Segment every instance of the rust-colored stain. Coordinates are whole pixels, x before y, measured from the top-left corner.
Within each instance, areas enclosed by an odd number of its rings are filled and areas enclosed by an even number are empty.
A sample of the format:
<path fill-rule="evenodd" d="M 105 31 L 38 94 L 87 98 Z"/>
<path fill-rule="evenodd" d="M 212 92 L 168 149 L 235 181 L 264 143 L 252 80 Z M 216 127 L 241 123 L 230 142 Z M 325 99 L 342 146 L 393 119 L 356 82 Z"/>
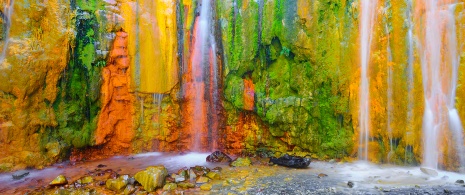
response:
<path fill-rule="evenodd" d="M 133 117 L 134 113 L 133 104 L 133 96 L 129 92 L 130 78 L 128 48 L 127 50 L 128 40 L 128 33 L 121 31 L 116 33 L 112 48 L 110 52 L 107 65 L 102 72 L 103 83 L 101 88 L 102 108 L 99 117 L 98 126 L 95 132 L 95 145 L 104 147 L 100 149 L 95 148 L 87 149 L 84 153 L 74 150 L 71 159 L 78 160 L 83 158 L 92 159 L 104 158 L 110 155 L 119 154 L 127 154 L 131 152 L 131 143 L 134 136 L 133 127 Z"/>
<path fill-rule="evenodd" d="M 254 99 L 255 89 L 253 81 L 249 79 L 245 79 L 243 80 L 244 84 L 244 92 L 243 96 L 244 102 L 244 110 L 248 110 L 252 111 L 254 108 Z"/>

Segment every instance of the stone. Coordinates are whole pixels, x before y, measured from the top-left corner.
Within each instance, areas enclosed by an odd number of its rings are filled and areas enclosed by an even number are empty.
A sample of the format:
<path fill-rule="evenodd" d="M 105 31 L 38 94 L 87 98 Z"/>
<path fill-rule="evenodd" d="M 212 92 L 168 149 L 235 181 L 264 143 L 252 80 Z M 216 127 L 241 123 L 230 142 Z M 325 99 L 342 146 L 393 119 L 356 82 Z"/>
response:
<path fill-rule="evenodd" d="M 321 178 L 329 176 L 328 175 L 323 173 L 319 173 L 321 174 L 318 174 L 318 178 Z"/>
<path fill-rule="evenodd" d="M 421 167 L 420 170 L 424 173 L 431 176 L 438 176 L 438 172 L 436 170 L 424 167 Z"/>
<path fill-rule="evenodd" d="M 238 158 L 231 163 L 230 165 L 234 167 L 239 167 L 250 166 L 252 163 L 250 158 L 248 157 L 246 157 L 242 158 L 240 157 Z"/>
<path fill-rule="evenodd" d="M 83 177 L 77 181 L 79 184 L 88 184 L 93 182 L 93 178 L 90 176 L 87 176 Z"/>
<path fill-rule="evenodd" d="M 195 184 L 187 182 L 180 182 L 182 183 L 178 183 L 177 185 L 182 188 L 184 189 L 193 188 L 195 187 Z"/>
<path fill-rule="evenodd" d="M 193 169 L 189 169 L 189 174 L 188 172 L 189 179 L 190 181 L 194 181 L 197 177 L 197 176 L 194 171 Z"/>
<path fill-rule="evenodd" d="M 311 162 L 310 158 L 306 158 L 294 156 L 291 156 L 287 154 L 285 154 L 285 155 L 279 158 L 272 157 L 270 158 L 270 162 L 271 162 L 278 165 L 283 166 L 295 168 L 304 168 L 308 167 Z"/>
<path fill-rule="evenodd" d="M 464 180 L 458 180 L 454 183 L 460 184 L 464 184 L 465 183 Z"/>
<path fill-rule="evenodd" d="M 201 184 L 200 189 L 206 191 L 210 191 L 212 187 L 212 185 L 207 183 L 206 183 L 202 185 Z"/>
<path fill-rule="evenodd" d="M 232 159 L 226 154 L 220 151 L 216 151 L 206 157 L 206 161 L 209 162 L 216 162 L 214 163 L 221 162 L 228 162 L 228 163 L 232 161 Z"/>
<path fill-rule="evenodd" d="M 146 170 L 136 173 L 135 178 L 144 188 L 146 191 L 151 192 L 155 190 L 157 188 L 163 187 L 163 185 L 165 178 L 168 174 L 167 169 L 162 165 L 157 165 L 159 166 L 155 166 L 147 167 Z"/>
<path fill-rule="evenodd" d="M 68 182 L 65 176 L 61 175 L 59 175 L 59 176 L 55 178 L 52 182 L 49 183 L 49 185 L 54 186 L 56 186 L 68 184 Z"/>
<path fill-rule="evenodd" d="M 347 183 L 347 185 L 348 187 L 353 188 L 354 186 L 354 182 L 350 181 Z"/>
<path fill-rule="evenodd" d="M 130 184 L 128 185 L 127 185 L 123 192 L 124 195 L 127 195 L 134 194 L 134 193 L 137 189 L 132 185 Z"/>
<path fill-rule="evenodd" d="M 176 183 L 185 181 L 186 180 L 185 176 L 174 174 L 170 177 L 174 178 L 174 180 Z"/>
<path fill-rule="evenodd" d="M 115 179 L 108 179 L 106 182 L 106 187 L 111 190 L 113 191 L 117 191 L 118 192 L 122 190 L 127 186 L 129 177 L 128 175 L 123 175 Z"/>
<path fill-rule="evenodd" d="M 23 170 L 19 171 L 18 171 L 14 173 L 13 173 L 12 177 L 14 178 L 12 179 L 18 180 L 23 178 L 27 176 L 28 174 L 29 176 L 29 171 Z"/>
<path fill-rule="evenodd" d="M 211 179 L 216 180 L 220 179 L 220 175 L 217 173 L 212 171 L 208 173 L 207 172 L 206 176 Z"/>
<path fill-rule="evenodd" d="M 202 176 L 200 177 L 196 180 L 196 184 L 203 184 L 209 182 L 210 179 L 207 177 Z"/>
<path fill-rule="evenodd" d="M 173 183 L 168 183 L 164 185 L 163 190 L 168 191 L 175 190 L 177 188 L 177 184 Z"/>

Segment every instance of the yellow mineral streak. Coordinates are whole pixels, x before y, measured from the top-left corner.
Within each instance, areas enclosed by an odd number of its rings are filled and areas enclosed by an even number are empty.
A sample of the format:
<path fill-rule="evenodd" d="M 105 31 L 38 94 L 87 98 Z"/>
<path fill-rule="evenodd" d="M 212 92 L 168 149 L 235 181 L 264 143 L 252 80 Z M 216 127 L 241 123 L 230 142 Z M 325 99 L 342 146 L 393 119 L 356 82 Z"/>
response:
<path fill-rule="evenodd" d="M 164 93 L 172 89 L 178 81 L 178 67 L 176 55 L 177 47 L 176 24 L 176 0 L 156 0 L 152 1 L 124 2 L 121 7 L 121 14 L 125 20 L 123 28 L 130 35 L 128 45 L 129 54 L 131 58 L 131 72 L 133 83 L 131 89 L 139 92 L 152 93 Z"/>

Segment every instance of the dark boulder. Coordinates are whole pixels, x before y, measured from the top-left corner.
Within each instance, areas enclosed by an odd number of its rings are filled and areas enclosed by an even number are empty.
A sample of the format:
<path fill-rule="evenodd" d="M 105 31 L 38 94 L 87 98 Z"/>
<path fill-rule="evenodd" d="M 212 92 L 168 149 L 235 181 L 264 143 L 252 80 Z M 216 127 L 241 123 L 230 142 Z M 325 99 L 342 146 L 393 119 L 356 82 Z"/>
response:
<path fill-rule="evenodd" d="M 290 156 L 286 154 L 285 155 L 279 158 L 272 157 L 270 158 L 270 162 L 278 165 L 283 166 L 295 168 L 304 168 L 308 167 L 311 162 L 312 161 L 308 158 L 304 158 L 295 156 Z"/>
<path fill-rule="evenodd" d="M 214 152 L 208 156 L 207 155 L 206 161 L 209 162 L 231 162 L 232 160 L 228 155 L 220 151 L 216 151 Z"/>

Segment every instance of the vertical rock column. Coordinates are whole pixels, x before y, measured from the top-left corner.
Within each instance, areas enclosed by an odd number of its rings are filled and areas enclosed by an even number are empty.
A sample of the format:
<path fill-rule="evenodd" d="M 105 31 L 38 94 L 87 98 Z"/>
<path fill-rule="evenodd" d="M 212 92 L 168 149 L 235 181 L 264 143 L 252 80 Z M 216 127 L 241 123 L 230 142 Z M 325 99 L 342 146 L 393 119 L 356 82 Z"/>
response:
<path fill-rule="evenodd" d="M 129 62 L 128 51 L 127 47 L 128 43 L 128 33 L 120 31 L 116 33 L 116 36 L 112 48 L 110 52 L 107 66 L 103 69 L 103 84 L 101 89 L 102 101 L 102 108 L 98 123 L 98 127 L 96 131 L 96 145 L 105 145 L 105 152 L 112 154 L 129 152 L 134 133 L 132 129 L 133 121 L 133 97 L 129 92 L 130 79 Z"/>

